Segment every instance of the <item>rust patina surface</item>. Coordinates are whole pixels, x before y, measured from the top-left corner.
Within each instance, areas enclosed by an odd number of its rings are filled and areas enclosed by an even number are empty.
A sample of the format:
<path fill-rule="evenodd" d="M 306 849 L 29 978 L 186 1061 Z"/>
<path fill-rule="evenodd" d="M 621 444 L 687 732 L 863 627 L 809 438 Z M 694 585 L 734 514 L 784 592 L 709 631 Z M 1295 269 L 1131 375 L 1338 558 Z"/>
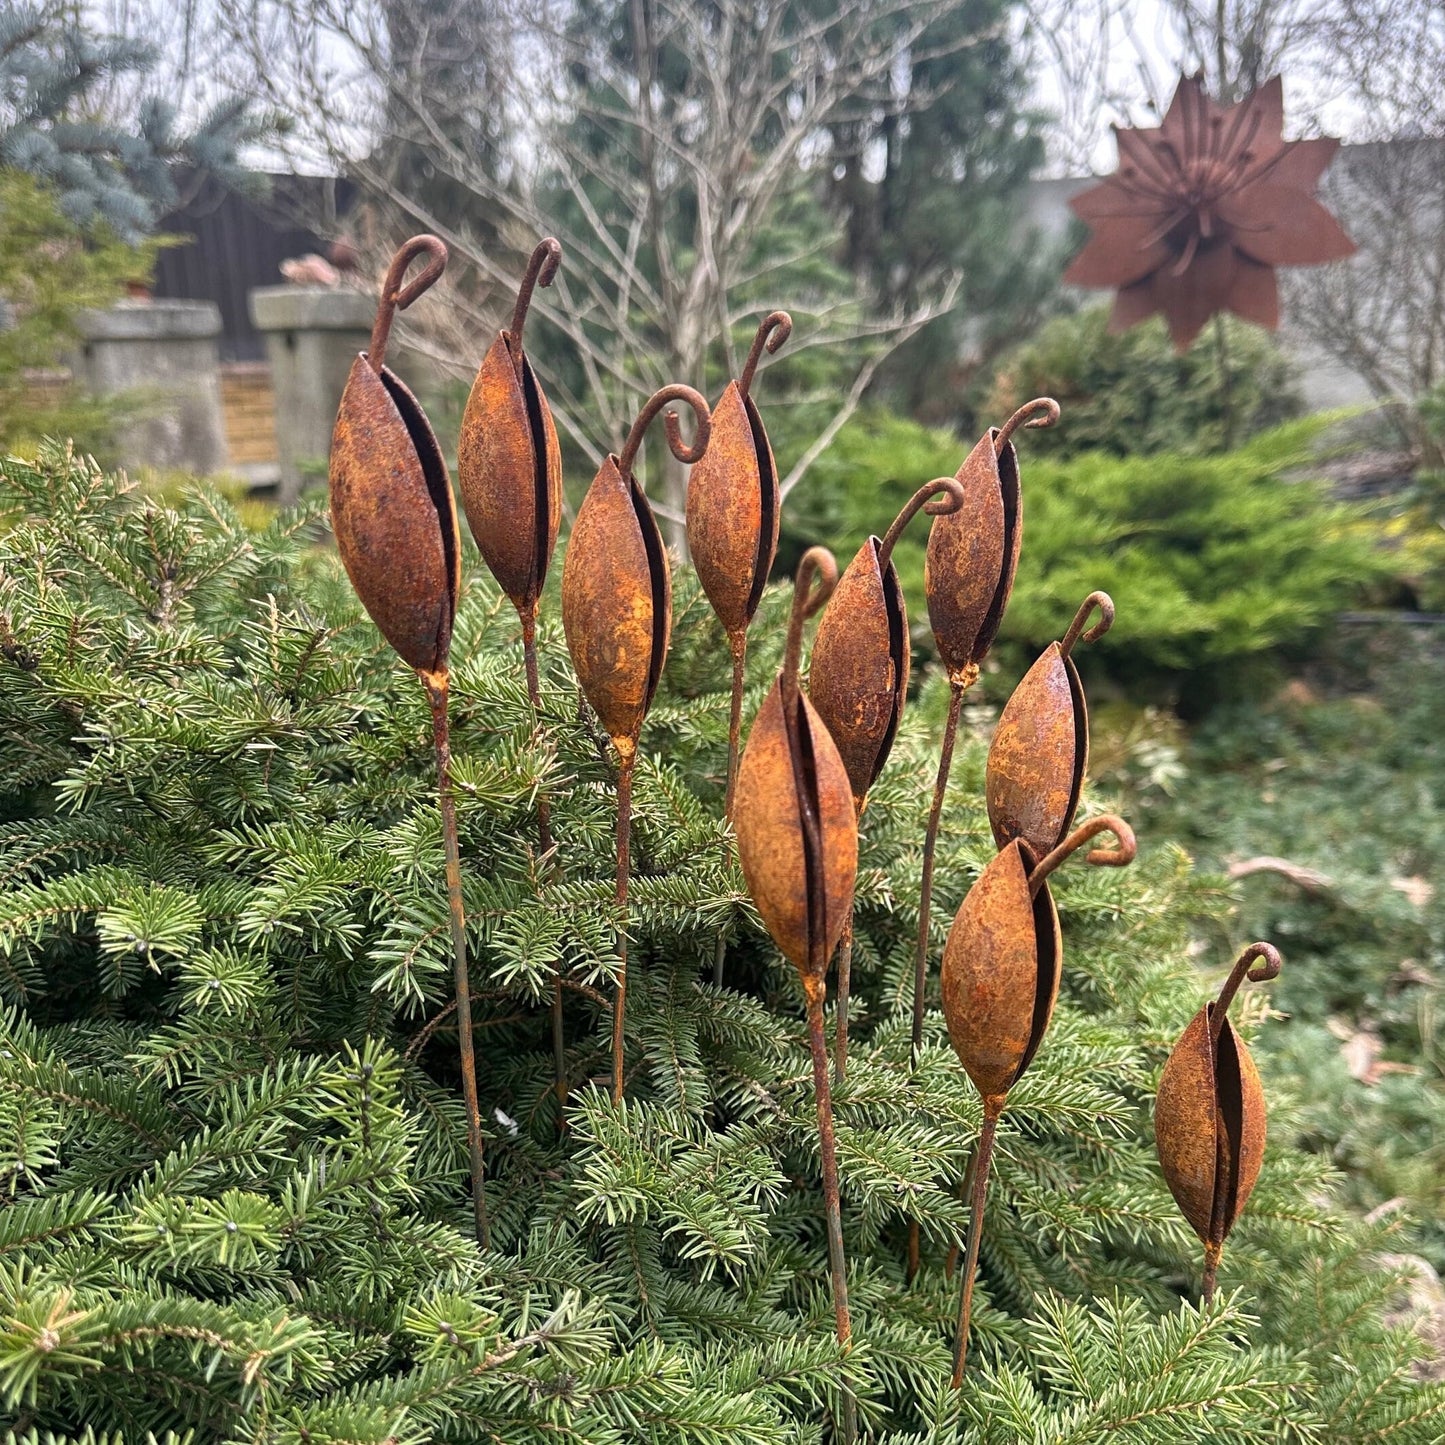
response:
<path fill-rule="evenodd" d="M 338 550 L 357 595 L 387 641 L 412 668 L 431 673 L 445 669 L 460 583 L 460 546 L 456 510 L 447 469 L 434 433 L 416 398 L 384 362 L 394 311 L 406 308 L 441 276 L 446 260 L 445 246 L 434 236 L 417 236 L 400 248 L 389 269 L 368 350 L 353 361 L 334 427 L 329 468 L 330 507 Z M 405 288 L 400 284 L 413 259 L 428 256 L 426 268 Z"/>
<path fill-rule="evenodd" d="M 934 516 L 925 556 L 925 593 L 931 628 L 939 654 L 955 686 L 970 687 L 995 639 L 1011 595 L 1022 543 L 1023 516 L 1018 457 L 1011 439 L 1018 427 L 1043 428 L 1057 423 L 1061 410 L 1051 398 L 1038 398 L 1018 409 L 1001 428 L 990 428 L 965 459 L 956 476 L 964 497 L 956 511 Z"/>
<path fill-rule="evenodd" d="M 1243 1210 L 1256 1183 L 1262 1165 L 1266 1136 L 1267 1114 L 1261 1081 L 1248 1049 L 1227 1018 L 1229 1005 L 1244 978 L 1260 983 L 1276 977 L 1283 963 L 1277 950 L 1268 943 L 1254 943 L 1239 956 L 1218 998 L 1196 1014 L 1170 1055 L 1160 1079 L 1155 1104 L 1156 1147 L 1165 1178 L 1182 1213 L 1205 1246 L 1204 1293 L 1206 1300 L 1212 1296 L 1225 1240 Z"/>
<path fill-rule="evenodd" d="M 1039 857 L 1049 852 L 1065 838 L 1077 811 L 1088 761 L 1089 729 L 1086 697 L 1071 653 L 1078 640 L 1095 641 L 1111 627 L 1116 609 L 1107 594 L 1095 591 L 1085 600 L 1063 640 L 1049 645 L 1029 670 L 1002 711 L 989 752 L 986 771 L 986 805 L 997 846 L 1022 838 Z M 1086 631 L 1085 622 L 1096 608 L 1100 619 Z"/>
<path fill-rule="evenodd" d="M 696 464 L 689 479 L 686 512 L 688 546 L 705 594 L 730 638 L 747 630 L 757 609 L 776 552 L 780 515 L 776 468 L 768 435 L 750 390 L 762 351 L 776 353 L 791 335 L 792 322 L 787 312 L 772 312 L 761 322 L 741 378 L 730 382 L 712 411 L 712 436 L 706 453 Z"/>
<path fill-rule="evenodd" d="M 810 677 L 810 693 L 847 767 L 856 807 L 861 812 L 867 792 L 886 763 L 903 709 L 910 667 L 910 647 L 904 598 L 891 554 L 898 535 L 921 509 L 932 515 L 958 511 L 966 497 L 956 478 L 940 478 L 921 486 L 901 511 L 883 539 L 869 537 L 845 571 L 817 632 Z"/>
<path fill-rule="evenodd" d="M 467 521 L 486 564 L 525 622 L 533 619 L 556 543 L 561 511 L 562 482 L 560 448 L 549 405 L 523 348 L 523 330 L 534 287 L 551 285 L 560 262 L 561 246 L 549 237 L 536 247 L 521 285 L 510 329 L 499 333 L 482 361 L 463 415 L 458 450 L 458 480 Z"/>

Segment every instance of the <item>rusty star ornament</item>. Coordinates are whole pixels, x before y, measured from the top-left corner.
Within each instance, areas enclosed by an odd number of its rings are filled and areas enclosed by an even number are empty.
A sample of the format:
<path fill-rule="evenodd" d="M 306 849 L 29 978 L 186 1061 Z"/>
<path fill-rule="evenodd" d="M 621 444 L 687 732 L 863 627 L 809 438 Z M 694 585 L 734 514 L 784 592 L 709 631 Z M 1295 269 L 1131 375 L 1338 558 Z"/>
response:
<path fill-rule="evenodd" d="M 1282 82 L 1277 75 L 1236 105 L 1221 108 L 1205 94 L 1200 78 L 1182 78 L 1160 127 L 1116 130 L 1119 170 L 1069 201 L 1072 211 L 1091 228 L 1090 238 L 1064 275 L 1068 284 L 1117 290 L 1109 330 L 1120 333 L 1157 312 L 1163 314 L 1177 351 L 1184 353 L 1213 315 L 1226 311 L 1273 330 L 1279 322 L 1277 267 L 1321 264 L 1349 256 L 1358 248 L 1313 192 L 1340 144 L 1334 137 L 1284 141 Z"/>

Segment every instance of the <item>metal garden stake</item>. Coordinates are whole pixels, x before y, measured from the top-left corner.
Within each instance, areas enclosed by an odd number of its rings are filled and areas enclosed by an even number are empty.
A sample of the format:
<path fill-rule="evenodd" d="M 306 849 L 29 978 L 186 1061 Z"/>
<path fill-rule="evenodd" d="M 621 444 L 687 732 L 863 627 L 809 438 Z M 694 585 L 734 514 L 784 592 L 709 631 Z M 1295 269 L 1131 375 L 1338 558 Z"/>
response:
<path fill-rule="evenodd" d="M 693 464 L 707 452 L 711 418 L 705 399 L 691 387 L 673 383 L 653 395 L 634 424 L 620 455 L 607 457 L 585 496 L 572 530 L 564 565 L 562 595 L 564 633 L 582 690 L 614 744 L 619 758 L 616 886 L 619 964 L 612 1037 L 612 1098 L 621 1102 L 624 1074 L 624 1023 L 627 977 L 627 893 L 630 845 L 631 789 L 640 732 L 658 685 L 668 646 L 671 622 L 671 584 L 668 558 L 653 512 L 631 469 L 648 425 L 672 400 L 684 400 L 694 411 L 697 427 L 691 448 L 684 444 L 676 412 L 665 412 L 666 439 L 675 458 Z"/>
<path fill-rule="evenodd" d="M 458 481 L 469 526 L 488 567 L 517 610 L 521 622 L 529 692 L 535 708 L 539 702 L 535 632 L 538 602 L 556 543 L 561 509 L 561 466 L 559 445 L 549 406 L 523 349 L 523 331 L 535 286 L 551 286 L 561 260 L 561 243 L 549 236 L 535 248 L 519 290 L 510 329 L 499 333 L 482 361 L 463 415 L 458 453 Z"/>
<path fill-rule="evenodd" d="M 549 236 L 535 247 L 517 296 L 510 329 L 499 333 L 481 363 L 462 419 L 458 453 L 458 480 L 467 521 L 485 563 L 518 612 L 521 625 L 527 687 L 535 718 L 540 722 L 541 702 L 536 640 L 537 606 L 557 540 L 562 494 L 560 449 L 550 409 L 523 348 L 523 330 L 535 286 L 551 286 L 561 260 L 561 243 Z M 566 1083 L 560 972 L 553 985 L 552 1012 L 554 1062 L 559 1102 L 565 1100 Z M 549 799 L 540 791 L 537 800 L 538 845 L 544 858 L 552 852 Z"/>
<path fill-rule="evenodd" d="M 1228 1019 L 1228 1009 L 1244 978 L 1260 983 L 1277 977 L 1283 963 L 1279 953 L 1270 943 L 1256 942 L 1241 952 L 1217 999 L 1199 1011 L 1179 1039 L 1162 1072 L 1155 1104 L 1156 1146 L 1165 1178 L 1180 1209 L 1204 1245 L 1203 1298 L 1207 1304 L 1213 1297 L 1224 1243 L 1254 1188 L 1262 1164 L 1266 1133 L 1266 1108 L 1261 1083 L 1250 1053 Z"/>
<path fill-rule="evenodd" d="M 420 235 L 409 239 L 394 257 L 385 279 L 368 348 L 354 360 L 343 394 L 332 439 L 329 475 L 331 515 L 338 549 L 357 594 L 387 641 L 420 676 L 430 701 L 444 838 L 463 1093 L 466 1107 L 472 1191 L 477 1237 L 484 1248 L 489 1246 L 483 1151 L 475 1067 L 457 827 L 451 782 L 448 713 L 448 654 L 460 583 L 460 536 L 449 475 L 433 432 L 416 398 L 384 363 L 395 311 L 406 309 L 443 275 L 447 249 L 436 236 Z M 410 284 L 402 285 L 409 265 L 424 254 L 428 264 Z"/>
<path fill-rule="evenodd" d="M 1016 429 L 1050 427 L 1061 414 L 1057 402 L 1041 397 L 1018 409 L 1001 428 L 989 428 L 955 474 L 965 493 L 965 503 L 956 511 L 933 519 L 925 559 L 925 593 L 935 644 L 950 678 L 950 701 L 923 849 L 918 933 L 915 956 L 911 1057 L 915 1069 L 922 1046 L 932 890 L 936 847 L 964 694 L 971 688 L 998 632 L 1011 594 L 1021 547 L 1023 520 L 1019 465 L 1012 437 Z M 920 1254 L 920 1226 L 915 1218 L 909 1225 L 908 1272 L 910 1280 L 918 1271 Z"/>
<path fill-rule="evenodd" d="M 726 803 L 726 815 L 731 819 L 738 765 L 742 692 L 748 628 L 757 609 L 776 553 L 780 513 L 776 470 L 768 436 L 750 389 L 764 348 L 774 355 L 791 335 L 792 321 L 787 312 L 773 311 L 760 324 L 740 379 L 729 382 L 712 413 L 712 433 L 707 451 L 689 477 L 686 514 L 688 544 L 701 584 L 729 639 L 733 665 Z"/>
<path fill-rule="evenodd" d="M 996 844 L 1001 847 L 1021 837 L 1039 857 L 1056 847 L 1068 832 L 1078 807 L 1088 759 L 1089 737 L 1087 701 L 1071 654 L 1076 641 L 1094 642 L 1112 627 L 1116 609 L 1108 594 L 1096 590 L 1086 598 L 1061 642 L 1051 643 L 1022 679 L 1002 711 L 989 752 L 986 773 L 987 809 Z M 1085 632 L 1085 624 L 1096 608 L 1100 619 Z"/>
<path fill-rule="evenodd" d="M 713 428 L 708 450 L 694 468 L 689 479 L 686 513 L 688 546 L 702 586 L 729 639 L 732 667 L 725 817 L 732 819 L 737 775 L 748 628 L 757 609 L 777 550 L 780 508 L 776 469 L 767 433 L 750 390 L 763 349 L 774 355 L 791 336 L 792 318 L 784 311 L 773 311 L 760 323 L 740 379 L 729 382 L 712 413 Z M 726 942 L 720 934 L 715 953 L 714 982 L 721 985 Z"/>
<path fill-rule="evenodd" d="M 1104 830 L 1115 834 L 1117 848 L 1091 850 L 1086 861 L 1096 865 L 1121 866 L 1133 860 L 1137 846 L 1131 829 L 1118 817 L 1103 814 L 1082 825 L 1042 858 L 1022 838 L 1009 843 L 986 868 L 963 901 L 949 933 L 941 968 L 943 1006 L 952 1045 L 983 1100 L 983 1121 L 974 1164 L 968 1244 L 962 1284 L 953 1384 L 959 1387 L 963 1374 L 986 1192 L 997 1125 L 1010 1091 L 1029 1067 L 1047 1029 L 1058 994 L 1063 958 L 1059 920 L 1046 879 L 1062 862 Z"/>
<path fill-rule="evenodd" d="M 803 624 L 833 593 L 838 573 L 832 553 L 816 546 L 805 553 L 798 570 L 783 669 L 758 714 L 740 764 L 735 815 L 739 856 L 749 891 L 773 939 L 799 972 L 805 990 L 815 1089 L 837 1339 L 846 1346 L 851 1334 L 824 1015 L 827 968 L 851 913 L 857 863 L 856 816 L 848 773 L 832 737 L 798 683 Z M 852 1438 L 852 1397 L 845 1394 L 844 1438 Z"/>
<path fill-rule="evenodd" d="M 837 745 L 849 778 L 856 813 L 861 818 L 868 791 L 888 759 L 903 709 L 910 667 L 910 646 L 905 604 L 891 552 L 904 528 L 921 509 L 933 516 L 956 512 L 966 503 L 965 489 L 956 478 L 938 478 L 919 488 L 901 510 L 883 539 L 870 535 L 846 570 L 817 632 L 809 684 L 820 717 Z M 851 978 L 852 924 L 851 913 L 840 944 L 836 1009 L 835 1076 L 840 1085 L 846 1080 L 848 1011 Z"/>

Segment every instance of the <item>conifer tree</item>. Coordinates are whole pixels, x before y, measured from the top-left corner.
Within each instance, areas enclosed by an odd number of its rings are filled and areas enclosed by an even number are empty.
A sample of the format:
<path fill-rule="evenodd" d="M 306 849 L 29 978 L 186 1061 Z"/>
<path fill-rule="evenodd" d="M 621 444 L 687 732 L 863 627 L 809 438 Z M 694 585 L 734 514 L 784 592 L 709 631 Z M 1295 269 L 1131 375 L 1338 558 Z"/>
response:
<path fill-rule="evenodd" d="M 983 1251 L 969 1382 L 948 1389 L 953 1255 L 967 1220 L 958 1194 L 980 1118 L 932 999 L 918 1072 L 910 1068 L 911 977 L 922 837 L 943 688 L 929 680 L 873 793 L 859 879 L 851 1069 L 835 1103 L 855 1342 L 845 1357 L 834 1340 L 801 987 L 764 932 L 719 844 L 730 660 L 699 587 L 678 568 L 673 649 L 638 761 L 625 1100 L 609 1100 L 613 761 L 577 698 L 551 594 L 541 625 L 543 726 L 534 723 L 510 606 L 470 555 L 453 643 L 453 729 L 494 1248 L 471 1238 L 465 1127 L 452 1043 L 447 915 L 425 700 L 356 604 L 313 508 L 252 528 L 217 494 L 195 489 L 170 506 L 57 446 L 0 470 L 0 1417 L 19 1442 L 504 1442 L 508 1445 L 822 1445 L 847 1384 L 864 1437 L 893 1443 L 1372 1441 L 1429 1445 L 1445 1427 L 1445 1390 L 1413 1379 L 1420 1340 L 1382 1315 L 1396 1281 L 1375 1262 L 1390 1226 L 1356 1226 L 1330 1204 L 1325 1165 L 1292 1143 L 1291 1101 L 1272 1091 L 1271 1142 L 1261 1182 L 1231 1241 L 1214 1306 L 1196 1307 L 1195 1244 L 1157 1172 L 1147 1116 L 1164 1053 L 1207 992 L 1185 956 L 1192 923 L 1223 911 L 1178 851 L 1143 840 L 1135 868 L 1061 873 L 1056 896 L 1070 943 L 1063 995 L 1046 1044 L 1013 1095 L 997 1147 L 999 1189 Z M 939 851 L 935 941 L 991 851 L 981 805 L 983 753 L 976 739 L 961 746 Z M 777 672 L 788 590 L 764 597 L 750 658 L 748 717 Z M 559 1130 L 548 1002 L 558 967 L 566 983 L 567 1129 Z M 565 869 L 542 867 L 534 852 L 534 797 L 545 786 Z M 923 1269 L 904 1284 L 908 1216 L 923 1221 Z M 731 924 L 725 989 L 711 984 L 714 939 Z M 1266 1001 L 1249 998 L 1239 1026 L 1249 1034 Z"/>
<path fill-rule="evenodd" d="M 159 94 L 144 99 L 133 116 L 97 114 L 97 99 L 107 81 L 119 76 L 146 77 L 159 59 L 153 46 L 138 38 L 91 34 L 72 6 L 49 3 L 7 5 L 0 13 L 0 163 L 30 173 L 54 188 L 66 218 L 82 227 L 101 220 L 122 240 L 133 242 L 151 232 L 183 199 L 178 177 L 216 176 L 229 186 L 246 187 L 253 182 L 236 158 L 239 150 L 271 133 L 273 123 L 258 116 L 246 98 L 234 95 L 219 102 L 191 128 L 181 125 L 174 105 Z"/>

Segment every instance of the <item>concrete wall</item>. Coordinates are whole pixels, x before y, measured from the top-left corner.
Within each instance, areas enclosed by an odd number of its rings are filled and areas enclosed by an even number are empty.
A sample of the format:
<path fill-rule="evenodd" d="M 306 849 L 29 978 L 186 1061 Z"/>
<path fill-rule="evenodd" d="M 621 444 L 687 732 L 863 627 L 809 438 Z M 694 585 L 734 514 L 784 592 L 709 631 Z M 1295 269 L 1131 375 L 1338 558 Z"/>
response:
<path fill-rule="evenodd" d="M 296 499 L 303 481 L 302 465 L 326 462 L 339 403 L 353 360 L 366 347 L 376 305 L 375 296 L 348 289 L 284 285 L 255 289 L 250 294 L 251 316 L 265 340 L 274 396 L 280 499 L 287 504 Z"/>
<path fill-rule="evenodd" d="M 71 368 L 80 384 L 98 396 L 122 395 L 137 403 L 135 415 L 127 421 L 116 440 L 122 464 L 129 469 L 176 469 L 204 475 L 222 470 L 228 463 L 218 375 L 217 339 L 221 326 L 218 309 L 210 302 L 132 300 L 101 310 L 84 311 L 77 319 L 83 342 Z"/>

